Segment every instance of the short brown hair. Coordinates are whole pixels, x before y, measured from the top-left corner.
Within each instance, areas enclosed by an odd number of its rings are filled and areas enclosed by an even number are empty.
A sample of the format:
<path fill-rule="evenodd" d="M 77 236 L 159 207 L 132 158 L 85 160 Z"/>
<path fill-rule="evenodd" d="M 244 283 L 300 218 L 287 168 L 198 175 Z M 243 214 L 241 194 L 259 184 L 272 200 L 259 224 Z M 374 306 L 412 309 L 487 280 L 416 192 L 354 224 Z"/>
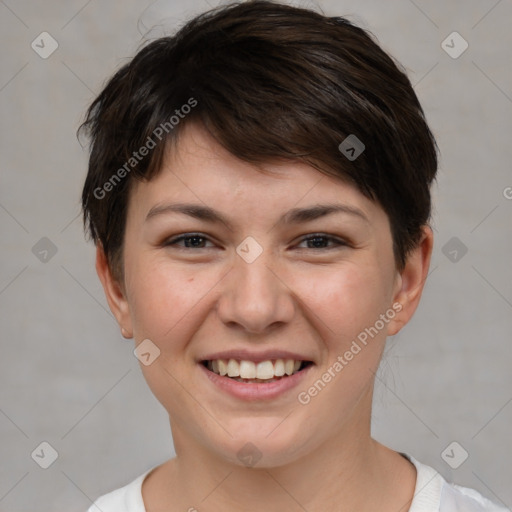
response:
<path fill-rule="evenodd" d="M 238 158 L 251 163 L 261 163 L 280 160 L 300 160 L 327 174 L 353 183 L 367 197 L 381 204 L 390 221 L 397 268 L 402 269 L 408 253 L 419 241 L 422 226 L 429 221 L 431 209 L 430 186 L 437 172 L 437 147 L 417 97 L 406 74 L 378 44 L 371 34 L 342 17 L 327 17 L 315 11 L 263 0 L 232 3 L 204 13 L 187 22 L 173 37 L 163 37 L 146 44 L 132 60 L 117 71 L 90 106 L 79 133 L 84 129 L 91 140 L 89 166 L 82 194 L 84 225 L 96 244 L 101 243 L 115 277 L 123 279 L 122 250 L 130 186 L 134 180 L 150 180 L 160 171 L 165 148 L 188 122 L 199 121 L 221 145 Z M 345 158 L 339 146 L 349 135 L 364 143 L 364 151 L 355 159 Z M 139 159 L 133 155 L 144 146 L 148 151 Z"/>

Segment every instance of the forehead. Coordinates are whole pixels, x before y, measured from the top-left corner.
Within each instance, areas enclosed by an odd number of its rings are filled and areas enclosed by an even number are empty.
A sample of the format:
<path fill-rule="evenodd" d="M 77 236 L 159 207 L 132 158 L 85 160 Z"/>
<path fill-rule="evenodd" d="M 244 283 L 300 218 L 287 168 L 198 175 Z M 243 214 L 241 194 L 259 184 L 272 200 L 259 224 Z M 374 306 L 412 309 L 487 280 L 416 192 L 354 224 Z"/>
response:
<path fill-rule="evenodd" d="M 378 204 L 364 196 L 357 188 L 342 177 L 338 178 L 326 174 L 303 162 L 286 160 L 268 162 L 257 164 L 245 162 L 227 151 L 200 125 L 191 123 L 183 127 L 176 142 L 168 145 L 161 169 L 155 177 L 147 182 L 134 182 L 128 209 L 139 216 L 145 215 L 158 204 L 186 201 L 210 206 L 227 213 L 238 214 L 242 211 L 250 218 L 256 219 L 272 211 L 281 211 L 296 207 L 315 204 L 338 203 L 361 210 L 368 218 L 385 214 Z"/>

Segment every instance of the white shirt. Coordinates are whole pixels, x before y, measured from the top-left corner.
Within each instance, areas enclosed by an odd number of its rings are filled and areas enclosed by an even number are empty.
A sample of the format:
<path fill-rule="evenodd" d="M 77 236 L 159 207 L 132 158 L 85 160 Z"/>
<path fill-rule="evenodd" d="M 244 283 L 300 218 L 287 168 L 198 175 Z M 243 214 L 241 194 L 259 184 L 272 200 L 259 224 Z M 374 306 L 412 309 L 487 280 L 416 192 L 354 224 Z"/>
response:
<path fill-rule="evenodd" d="M 403 454 L 415 465 L 417 472 L 417 478 L 413 501 L 408 512 L 511 512 L 510 510 L 487 499 L 475 490 L 467 488 L 454 484 L 447 483 L 437 471 L 430 467 L 419 462 L 411 456 Z M 154 467 L 147 471 L 125 486 L 99 497 L 86 512 L 146 512 L 141 492 L 143 480 Z"/>

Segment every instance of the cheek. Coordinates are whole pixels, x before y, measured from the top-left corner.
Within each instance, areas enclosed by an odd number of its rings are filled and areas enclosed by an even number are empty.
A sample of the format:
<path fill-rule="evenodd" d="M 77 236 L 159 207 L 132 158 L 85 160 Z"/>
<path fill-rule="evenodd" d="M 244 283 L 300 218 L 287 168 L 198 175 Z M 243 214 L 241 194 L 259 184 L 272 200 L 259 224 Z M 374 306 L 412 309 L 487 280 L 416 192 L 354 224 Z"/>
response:
<path fill-rule="evenodd" d="M 186 341 L 187 326 L 192 328 L 197 325 L 197 316 L 201 310 L 201 299 L 216 283 L 210 273 L 201 273 L 194 269 L 174 265 L 153 263 L 141 260 L 139 264 L 133 266 L 132 273 L 133 278 L 130 284 L 130 303 L 135 339 L 150 338 L 164 353 L 179 348 L 180 340 Z"/>
<path fill-rule="evenodd" d="M 187 354 L 189 343 L 204 320 L 204 305 L 208 297 L 207 292 L 213 288 L 218 279 L 210 273 L 200 272 L 175 265 L 150 263 L 141 261 L 139 265 L 132 267 L 132 279 L 130 285 L 130 304 L 134 337 L 138 343 L 145 339 L 150 339 L 160 350 L 159 356 L 148 366 L 141 364 L 141 370 L 150 389 L 167 411 L 174 411 L 193 408 L 193 404 L 188 402 L 188 393 L 183 393 L 183 387 L 181 383 L 185 382 L 193 364 Z"/>
<path fill-rule="evenodd" d="M 376 268 L 348 264 L 335 269 L 331 267 L 325 267 L 317 270 L 306 277 L 304 274 L 295 279 L 295 290 L 313 314 L 309 316 L 324 336 L 324 341 L 332 347 L 342 346 L 353 339 L 366 328 L 374 324 L 381 314 L 388 308 L 391 292 L 384 275 L 379 273 Z"/>
<path fill-rule="evenodd" d="M 219 281 L 226 269 L 212 266 L 205 270 L 193 265 L 179 265 L 162 262 L 141 259 L 125 266 L 131 277 L 129 289 L 131 311 L 135 340 L 150 338 L 164 353 L 181 349 L 194 334 L 214 306 L 211 301 L 217 294 L 222 285 Z M 325 343 L 335 345 L 349 341 L 360 332 L 374 323 L 389 305 L 390 292 L 386 287 L 384 274 L 375 266 L 346 263 L 338 266 L 332 265 L 284 269 L 283 278 L 289 286 L 283 293 L 289 293 L 288 300 L 294 300 L 293 295 L 298 299 L 298 315 L 303 314 L 319 330 Z M 300 302 L 306 307 L 302 314 Z"/>
<path fill-rule="evenodd" d="M 372 271 L 365 267 L 351 266 L 337 272 L 326 271 L 324 276 L 316 275 L 316 284 L 314 288 L 309 287 L 308 300 L 307 304 L 314 314 L 309 317 L 315 322 L 316 331 L 321 335 L 325 350 L 318 373 L 312 377 L 302 388 L 298 397 L 304 415 L 311 421 L 321 417 L 321 428 L 327 436 L 329 431 L 340 429 L 348 420 L 364 396 L 368 393 L 376 371 L 380 362 L 385 343 L 387 325 L 379 318 L 390 309 L 391 292 L 386 274 L 379 274 L 374 267 Z"/>

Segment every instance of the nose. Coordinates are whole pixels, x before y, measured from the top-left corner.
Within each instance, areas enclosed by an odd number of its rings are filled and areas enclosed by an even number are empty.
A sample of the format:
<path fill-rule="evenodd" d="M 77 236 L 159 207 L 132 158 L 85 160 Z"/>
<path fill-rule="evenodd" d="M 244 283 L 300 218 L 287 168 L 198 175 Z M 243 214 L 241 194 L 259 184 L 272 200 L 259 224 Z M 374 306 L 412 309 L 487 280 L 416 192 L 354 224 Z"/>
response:
<path fill-rule="evenodd" d="M 218 300 L 217 311 L 220 318 L 224 324 L 231 328 L 236 327 L 252 334 L 264 334 L 291 321 L 295 312 L 295 303 L 292 292 L 279 271 L 278 266 L 273 264 L 272 256 L 269 252 L 264 250 L 255 260 L 249 263 L 237 254 L 234 258 L 234 265 L 222 281 L 222 289 Z"/>

